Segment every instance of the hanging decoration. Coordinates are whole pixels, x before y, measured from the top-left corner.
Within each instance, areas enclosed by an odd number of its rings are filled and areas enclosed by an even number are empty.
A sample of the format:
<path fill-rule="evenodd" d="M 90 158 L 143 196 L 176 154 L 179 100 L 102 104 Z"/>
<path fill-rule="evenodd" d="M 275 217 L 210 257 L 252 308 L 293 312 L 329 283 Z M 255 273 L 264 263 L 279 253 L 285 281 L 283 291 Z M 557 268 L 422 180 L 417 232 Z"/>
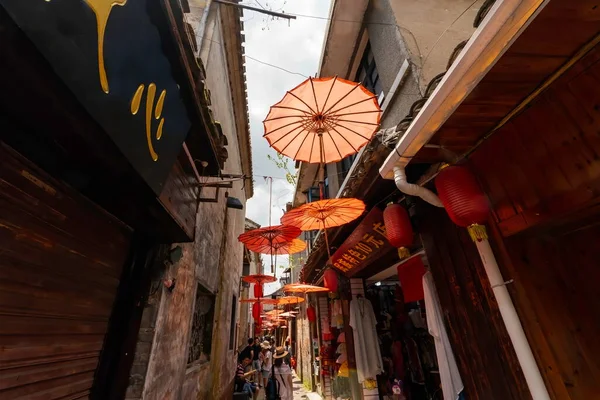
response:
<path fill-rule="evenodd" d="M 386 230 L 387 237 L 390 244 L 398 249 L 398 254 L 401 260 L 410 256 L 409 248 L 413 243 L 413 230 L 409 215 L 405 208 L 399 204 L 393 203 L 389 203 L 383 213 L 383 217 Z"/>
<path fill-rule="evenodd" d="M 263 288 L 262 284 L 256 283 L 255 282 L 253 290 L 255 299 L 256 298 L 262 298 L 263 296 Z"/>
<path fill-rule="evenodd" d="M 315 322 L 316 320 L 316 312 L 315 308 L 311 305 L 307 307 L 306 312 L 307 318 L 309 322 Z"/>
<path fill-rule="evenodd" d="M 526 381 L 533 398 L 546 400 L 550 398 L 539 368 L 509 293 L 506 287 L 507 283 L 504 279 L 498 265 L 494 254 L 488 240 L 488 236 L 484 225 L 488 219 L 490 208 L 484 193 L 479 186 L 476 178 L 466 166 L 452 166 L 441 170 L 435 180 L 435 184 L 439 197 L 452 221 L 458 226 L 466 227 L 477 248 L 485 271 L 497 302 L 509 336 L 514 347 Z"/>
<path fill-rule="evenodd" d="M 467 167 L 461 166 L 451 166 L 442 170 L 435 179 L 435 185 L 438 195 L 444 206 L 450 218 L 456 225 L 467 228 L 470 235 L 474 241 L 487 239 L 487 233 L 484 225 L 487 221 L 490 209 L 485 195 L 479 186 L 475 177 Z"/>
<path fill-rule="evenodd" d="M 260 320 L 261 316 L 262 306 L 260 302 L 257 302 L 253 304 L 252 311 L 252 315 L 255 321 L 256 321 Z"/>
<path fill-rule="evenodd" d="M 338 276 L 336 271 L 332 268 L 328 268 L 324 273 L 324 286 L 332 292 L 337 292 L 338 288 Z"/>

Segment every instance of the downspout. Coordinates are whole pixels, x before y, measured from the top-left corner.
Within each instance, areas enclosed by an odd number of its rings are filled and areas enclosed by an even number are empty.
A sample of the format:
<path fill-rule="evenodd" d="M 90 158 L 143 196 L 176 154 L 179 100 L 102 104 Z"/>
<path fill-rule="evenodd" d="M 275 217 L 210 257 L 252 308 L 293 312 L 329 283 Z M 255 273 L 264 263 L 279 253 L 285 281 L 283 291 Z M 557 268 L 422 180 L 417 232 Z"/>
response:
<path fill-rule="evenodd" d="M 437 195 L 428 189 L 419 185 L 408 182 L 406 177 L 405 170 L 403 166 L 396 166 L 393 168 L 394 174 L 394 180 L 397 187 L 400 191 L 408 195 L 417 196 L 432 205 L 442 208 L 444 207 Z"/>

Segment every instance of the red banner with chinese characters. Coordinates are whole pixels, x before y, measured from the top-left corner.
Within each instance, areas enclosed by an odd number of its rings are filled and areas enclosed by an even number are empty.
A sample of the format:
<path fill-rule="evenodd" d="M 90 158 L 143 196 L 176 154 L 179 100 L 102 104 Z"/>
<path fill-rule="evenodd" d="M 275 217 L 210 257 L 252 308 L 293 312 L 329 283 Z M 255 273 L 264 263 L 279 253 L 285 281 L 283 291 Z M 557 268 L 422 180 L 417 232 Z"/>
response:
<path fill-rule="evenodd" d="M 351 273 L 352 270 L 361 269 L 384 252 L 389 251 L 392 247 L 387 240 L 385 226 L 383 220 L 383 213 L 379 208 L 375 207 L 366 216 L 359 225 L 332 256 L 332 265 L 345 274 Z"/>

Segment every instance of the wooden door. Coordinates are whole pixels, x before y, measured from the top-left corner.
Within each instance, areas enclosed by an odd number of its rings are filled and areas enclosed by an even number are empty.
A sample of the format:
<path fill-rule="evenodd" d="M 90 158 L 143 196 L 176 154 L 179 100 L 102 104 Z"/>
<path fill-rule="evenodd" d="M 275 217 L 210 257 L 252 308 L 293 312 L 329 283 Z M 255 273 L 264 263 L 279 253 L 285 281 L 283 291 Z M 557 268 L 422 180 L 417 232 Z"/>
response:
<path fill-rule="evenodd" d="M 41 399 L 71 399 L 86 398 L 90 392 L 116 294 L 120 276 L 128 254 L 130 242 L 130 230 L 112 217 L 70 188 L 50 178 L 0 142 L 0 398 L 4 400 L 26 398 L 30 400 Z"/>

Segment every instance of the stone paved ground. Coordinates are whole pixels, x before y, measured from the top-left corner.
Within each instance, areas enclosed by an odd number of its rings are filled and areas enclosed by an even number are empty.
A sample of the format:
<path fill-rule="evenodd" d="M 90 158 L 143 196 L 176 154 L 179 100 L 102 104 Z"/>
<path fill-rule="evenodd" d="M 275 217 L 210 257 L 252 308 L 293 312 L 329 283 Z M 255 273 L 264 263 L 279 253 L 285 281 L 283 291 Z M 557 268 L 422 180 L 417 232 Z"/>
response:
<path fill-rule="evenodd" d="M 297 376 L 298 375 L 294 374 L 293 379 L 294 400 L 322 400 L 321 396 L 315 392 L 311 392 L 307 391 L 302 382 Z M 264 389 L 261 389 L 258 396 L 258 400 L 263 400 L 265 397 L 264 393 Z"/>

